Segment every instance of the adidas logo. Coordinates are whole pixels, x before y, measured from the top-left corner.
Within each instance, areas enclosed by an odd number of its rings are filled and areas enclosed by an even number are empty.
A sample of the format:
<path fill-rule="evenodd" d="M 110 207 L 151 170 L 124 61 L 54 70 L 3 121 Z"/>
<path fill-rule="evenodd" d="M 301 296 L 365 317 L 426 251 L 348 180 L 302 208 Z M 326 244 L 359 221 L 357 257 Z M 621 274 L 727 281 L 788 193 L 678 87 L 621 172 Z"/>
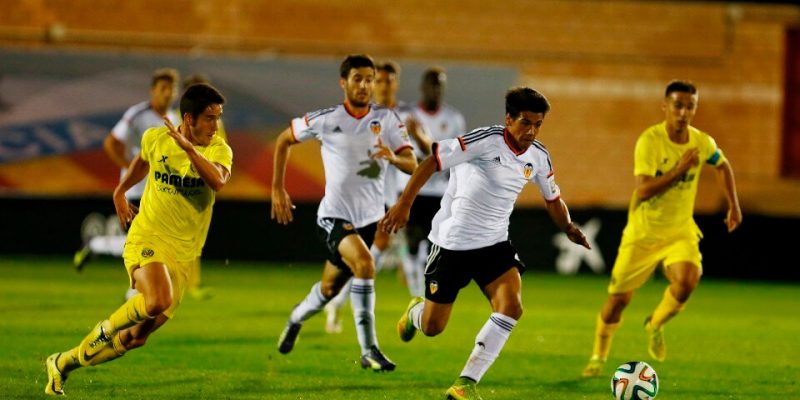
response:
<path fill-rule="evenodd" d="M 493 162 L 497 164 L 501 164 L 501 160 L 500 156 L 496 156 L 496 157 L 492 159 Z"/>
<path fill-rule="evenodd" d="M 333 130 L 332 132 L 337 133 L 341 133 L 342 131 L 342 129 L 338 126 L 336 126 Z"/>

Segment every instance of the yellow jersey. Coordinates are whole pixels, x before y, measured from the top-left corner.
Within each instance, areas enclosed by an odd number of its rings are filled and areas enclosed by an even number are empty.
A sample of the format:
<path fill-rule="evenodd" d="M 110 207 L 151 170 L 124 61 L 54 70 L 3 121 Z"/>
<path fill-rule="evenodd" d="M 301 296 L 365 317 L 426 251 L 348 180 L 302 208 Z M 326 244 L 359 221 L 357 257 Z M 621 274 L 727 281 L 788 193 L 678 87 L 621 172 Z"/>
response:
<path fill-rule="evenodd" d="M 195 258 L 203 246 L 210 221 L 216 192 L 204 182 L 195 169 L 185 151 L 179 147 L 169 135 L 167 127 L 149 128 L 143 135 L 140 158 L 150 164 L 145 191 L 141 201 L 139 214 L 135 217 L 128 234 L 130 240 L 134 240 L 138 237 L 154 236 L 169 245 L 177 262 Z M 195 149 L 211 162 L 219 164 L 230 171 L 232 164 L 232 150 L 221 137 L 215 135 L 208 146 L 195 146 Z"/>
<path fill-rule="evenodd" d="M 686 173 L 663 192 L 643 201 L 639 200 L 634 191 L 630 204 L 625 234 L 629 240 L 648 238 L 659 240 L 688 235 L 702 235 L 693 218 L 694 206 L 700 172 L 704 163 L 716 167 L 727 161 L 711 136 L 693 127 L 688 126 L 689 136 L 688 142 L 682 144 L 676 143 L 670 139 L 666 129 L 666 122 L 647 128 L 638 138 L 635 148 L 634 176 L 642 175 L 658 177 L 675 167 L 686 150 L 694 148 L 699 150 L 700 163 L 690 168 Z"/>

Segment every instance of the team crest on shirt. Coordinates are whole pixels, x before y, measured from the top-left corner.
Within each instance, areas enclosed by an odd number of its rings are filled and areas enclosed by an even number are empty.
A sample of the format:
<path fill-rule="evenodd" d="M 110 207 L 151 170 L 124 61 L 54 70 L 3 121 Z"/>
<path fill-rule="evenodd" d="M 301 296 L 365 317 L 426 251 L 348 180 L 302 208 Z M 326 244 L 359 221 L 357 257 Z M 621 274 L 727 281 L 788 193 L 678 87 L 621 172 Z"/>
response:
<path fill-rule="evenodd" d="M 527 163 L 524 167 L 523 172 L 524 177 L 528 180 L 531 176 L 533 172 L 533 166 L 531 163 Z"/>
<path fill-rule="evenodd" d="M 353 230 L 354 228 L 352 224 L 348 223 L 344 223 L 342 226 L 344 230 L 349 231 Z"/>
<path fill-rule="evenodd" d="M 143 248 L 141 255 L 142 257 L 147 258 L 152 257 L 154 254 L 154 250 L 147 248 Z"/>
<path fill-rule="evenodd" d="M 431 294 L 435 294 L 438 290 L 438 282 L 436 281 L 431 281 L 429 285 L 429 289 Z"/>
<path fill-rule="evenodd" d="M 381 133 L 381 128 L 382 130 L 381 124 L 379 120 L 371 120 L 369 124 L 370 130 L 371 130 L 373 134 L 378 135 Z"/>

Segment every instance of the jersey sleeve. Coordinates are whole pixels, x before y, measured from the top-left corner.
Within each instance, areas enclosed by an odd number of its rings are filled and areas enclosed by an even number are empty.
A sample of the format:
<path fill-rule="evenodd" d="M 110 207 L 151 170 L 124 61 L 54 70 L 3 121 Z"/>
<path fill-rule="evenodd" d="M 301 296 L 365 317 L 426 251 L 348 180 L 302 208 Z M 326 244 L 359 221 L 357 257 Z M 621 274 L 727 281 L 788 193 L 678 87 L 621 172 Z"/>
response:
<path fill-rule="evenodd" d="M 232 154 L 232 150 L 228 144 L 221 140 L 218 144 L 210 148 L 209 151 L 206 155 L 206 157 L 210 162 L 218 164 L 226 168 L 231 173 L 233 155 Z"/>
<path fill-rule="evenodd" d="M 410 142 L 409 137 L 405 123 L 396 112 L 391 111 L 386 119 L 388 128 L 381 133 L 381 138 L 389 148 L 393 150 L 396 154 L 407 148 L 413 148 Z"/>
<path fill-rule="evenodd" d="M 146 130 L 143 134 L 141 142 L 140 155 L 139 153 L 140 159 L 149 163 L 151 158 L 150 156 L 153 150 L 154 146 L 154 142 L 158 134 L 159 128 L 154 127 Z"/>
<path fill-rule="evenodd" d="M 126 142 L 133 133 L 132 118 L 136 113 L 136 109 L 133 107 L 127 110 L 123 115 L 122 119 L 113 127 L 111 132 L 112 136 L 122 142 Z"/>
<path fill-rule="evenodd" d="M 702 159 L 708 164 L 712 166 L 717 167 L 727 161 L 721 149 L 717 145 L 714 139 L 709 135 L 704 135 L 703 140 L 702 138 L 703 148 Z"/>
<path fill-rule="evenodd" d="M 643 134 L 638 139 L 635 146 L 634 161 L 634 176 L 644 175 L 647 176 L 655 176 L 658 168 L 657 162 L 657 158 L 654 153 L 655 151 L 655 147 L 651 135 Z"/>
<path fill-rule="evenodd" d="M 538 163 L 539 167 L 535 170 L 530 179 L 530 181 L 537 186 L 544 199 L 548 202 L 552 202 L 558 200 L 561 194 L 559 186 L 555 182 L 553 166 L 548 152 L 542 151 L 539 157 Z"/>
<path fill-rule="evenodd" d="M 291 123 L 291 132 L 293 137 L 296 142 L 303 142 L 314 138 L 319 139 L 321 133 L 324 120 L 324 116 L 309 117 L 310 113 L 302 117 L 293 119 Z"/>
<path fill-rule="evenodd" d="M 476 141 L 466 145 L 462 136 L 458 136 L 455 138 L 442 140 L 433 144 L 432 149 L 432 155 L 435 159 L 437 164 L 437 171 L 447 170 L 459 164 L 473 160 L 480 157 L 491 150 L 491 140 L 487 139 Z"/>

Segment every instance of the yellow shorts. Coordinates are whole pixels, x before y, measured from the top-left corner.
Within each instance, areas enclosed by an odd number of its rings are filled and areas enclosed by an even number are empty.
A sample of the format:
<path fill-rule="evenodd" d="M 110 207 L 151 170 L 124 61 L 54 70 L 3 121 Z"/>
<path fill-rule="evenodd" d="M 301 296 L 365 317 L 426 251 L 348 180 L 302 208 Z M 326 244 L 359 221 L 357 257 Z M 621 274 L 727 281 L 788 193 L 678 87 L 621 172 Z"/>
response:
<path fill-rule="evenodd" d="M 171 305 L 164 313 L 167 317 L 172 318 L 176 309 L 180 304 L 187 286 L 190 270 L 194 260 L 189 260 L 181 262 L 175 260 L 175 258 L 169 251 L 170 246 L 157 239 L 136 238 L 132 239 L 129 237 L 125 244 L 123 255 L 124 264 L 129 276 L 130 286 L 134 286 L 133 272 L 138 268 L 153 263 L 162 263 L 167 266 L 168 271 L 172 286 L 172 294 L 173 300 Z"/>
<path fill-rule="evenodd" d="M 702 275 L 702 256 L 699 250 L 699 237 L 680 237 L 671 240 L 657 241 L 627 241 L 623 238 L 611 275 L 611 279 L 608 288 L 608 294 L 616 294 L 628 292 L 636 289 L 643 285 L 652 275 L 655 269 L 660 265 L 667 267 L 678 262 L 688 262 L 698 267 Z"/>

